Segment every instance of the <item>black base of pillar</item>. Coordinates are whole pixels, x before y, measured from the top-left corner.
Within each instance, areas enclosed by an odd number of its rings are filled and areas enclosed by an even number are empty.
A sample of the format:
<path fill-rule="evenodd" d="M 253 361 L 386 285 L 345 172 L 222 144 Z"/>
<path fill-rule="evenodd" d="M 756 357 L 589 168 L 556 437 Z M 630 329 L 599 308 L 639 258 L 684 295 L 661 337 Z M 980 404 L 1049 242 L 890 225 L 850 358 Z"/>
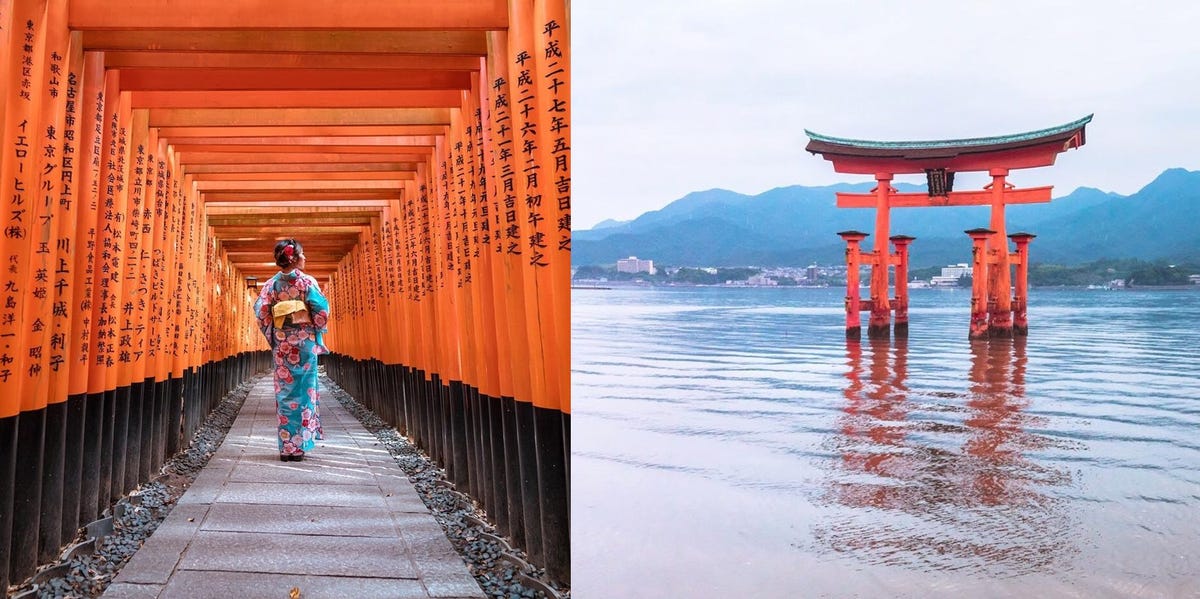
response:
<path fill-rule="evenodd" d="M 503 445 L 506 487 L 511 539 L 517 547 L 526 547 L 526 535 L 525 514 L 523 505 L 522 474 L 520 463 L 520 448 L 517 417 L 517 401 L 512 397 L 502 397 L 500 401 Z"/>
<path fill-rule="evenodd" d="M 195 408 L 195 392 L 197 385 L 194 374 L 191 368 L 186 368 L 183 372 L 181 377 L 182 395 L 182 435 L 179 443 L 181 450 L 190 444 L 193 434 L 193 425 Z"/>
<path fill-rule="evenodd" d="M 520 482 L 525 530 L 525 541 L 524 548 L 530 560 L 535 563 L 545 564 L 541 526 L 542 520 L 540 491 L 538 482 L 537 455 L 534 408 L 530 402 L 516 402 L 516 411 L 517 437 L 520 467 Z"/>
<path fill-rule="evenodd" d="M 86 395 L 82 394 L 68 396 L 66 404 L 66 430 L 63 487 L 62 520 L 59 538 L 65 542 L 71 541 L 80 525 L 79 515 L 80 509 L 84 447 Z"/>
<path fill-rule="evenodd" d="M 553 581 L 566 583 L 570 582 L 570 542 L 568 514 L 569 497 L 567 489 L 566 464 L 567 457 L 564 453 L 562 413 L 557 410 L 533 406 L 537 457 L 538 482 L 541 510 L 541 530 L 546 572 Z"/>
<path fill-rule="evenodd" d="M 82 438 L 82 464 L 80 478 L 80 494 L 79 523 L 86 524 L 98 519 L 101 476 L 101 460 L 102 436 L 105 408 L 105 396 L 102 392 L 85 395 L 84 404 L 84 432 Z"/>
<path fill-rule="evenodd" d="M 501 534 L 511 536 L 512 527 L 510 522 L 504 438 L 504 398 L 483 396 L 485 426 L 491 446 L 484 449 L 490 453 L 489 461 L 490 469 L 486 474 L 492 486 L 492 505 L 489 512 Z"/>
<path fill-rule="evenodd" d="M 97 514 L 103 513 L 110 503 L 110 497 L 113 486 L 113 453 L 115 424 L 116 389 L 103 392 L 103 411 L 97 432 L 101 438 L 99 469 L 99 486 L 98 493 Z"/>
<path fill-rule="evenodd" d="M 448 466 L 452 463 L 452 468 L 446 468 L 452 471 L 453 476 L 452 481 L 458 488 L 464 491 L 470 489 L 468 437 L 470 429 L 468 419 L 466 404 L 466 389 L 461 381 L 451 381 L 448 390 L 448 396 L 450 440 L 448 460 Z"/>
<path fill-rule="evenodd" d="M 490 399 L 474 387 L 468 387 L 468 402 L 469 412 L 473 442 L 471 449 L 471 457 L 474 463 L 471 474 L 472 486 L 475 496 L 488 514 L 494 514 L 494 506 L 493 487 L 490 481 L 493 476 L 491 464 L 491 453 L 490 428 L 486 419 L 486 402 Z"/>
<path fill-rule="evenodd" d="M 440 377 L 435 373 L 426 385 L 428 391 L 427 406 L 428 404 L 427 419 L 429 424 L 428 433 L 428 446 L 427 451 L 435 462 L 445 467 L 444 455 L 445 423 L 443 416 L 445 412 L 444 406 L 445 400 Z"/>
<path fill-rule="evenodd" d="M 183 377 L 171 377 L 167 385 L 167 395 L 165 403 L 166 413 L 166 421 L 165 434 L 166 450 L 165 454 L 168 458 L 175 455 L 182 447 L 184 416 Z"/>
<path fill-rule="evenodd" d="M 129 410 L 126 441 L 126 456 L 125 475 L 122 495 L 135 488 L 141 481 L 139 481 L 142 444 L 142 394 L 143 390 L 142 381 L 134 381 L 129 386 Z"/>
<path fill-rule="evenodd" d="M 570 522 L 570 503 L 569 499 L 571 496 L 571 450 L 570 446 L 571 432 L 571 417 L 570 413 L 562 413 L 563 439 L 563 454 L 566 458 L 565 462 L 567 490 L 566 497 L 568 498 L 567 511 L 568 526 Z"/>
<path fill-rule="evenodd" d="M 905 322 L 897 322 L 894 326 L 894 335 L 898 338 L 903 337 L 907 337 L 909 332 L 909 323 Z"/>
<path fill-rule="evenodd" d="M 428 387 L 426 383 L 424 370 L 415 369 L 410 372 L 410 386 L 413 391 L 411 406 L 414 411 L 414 420 L 411 435 L 418 447 L 428 447 Z"/>
<path fill-rule="evenodd" d="M 845 335 L 847 339 L 857 340 L 861 339 L 861 327 L 847 327 Z"/>
<path fill-rule="evenodd" d="M 141 421 L 139 441 L 138 484 L 149 481 L 152 475 L 152 468 L 154 448 L 155 419 L 154 384 L 152 377 L 147 377 L 140 384 L 140 409 Z"/>
<path fill-rule="evenodd" d="M 114 425 L 112 451 L 112 469 L 110 493 L 109 498 L 110 504 L 116 502 L 126 493 L 126 482 L 125 475 L 127 467 L 127 458 L 129 427 L 130 395 L 130 386 L 123 386 L 115 390 Z"/>
<path fill-rule="evenodd" d="M 389 365 L 389 374 L 392 393 L 392 401 L 396 419 L 394 426 L 402 435 L 407 435 L 409 426 L 408 422 L 407 403 L 406 396 L 408 391 L 405 387 L 406 378 L 405 367 L 398 365 Z"/>
<path fill-rule="evenodd" d="M 43 448 L 45 437 L 46 413 L 44 409 L 25 411 L 20 414 L 17 430 L 16 467 L 14 486 L 12 541 L 9 547 L 10 575 L 12 579 L 19 582 L 32 575 L 37 567 L 38 541 L 40 521 L 43 468 Z"/>
<path fill-rule="evenodd" d="M 63 501 L 67 427 L 67 402 L 62 402 L 46 406 L 45 437 L 43 447 L 43 465 L 42 492 L 40 511 L 38 552 L 37 559 L 38 563 L 47 563 L 55 559 L 63 543 L 62 532 Z"/>
<path fill-rule="evenodd" d="M 886 339 L 890 338 L 890 329 L 892 328 L 888 325 L 868 325 L 868 339 Z"/>
<path fill-rule="evenodd" d="M 166 402 L 168 385 L 166 381 L 154 380 L 152 384 L 152 439 L 151 468 L 152 475 L 160 470 L 165 461 L 166 443 Z"/>

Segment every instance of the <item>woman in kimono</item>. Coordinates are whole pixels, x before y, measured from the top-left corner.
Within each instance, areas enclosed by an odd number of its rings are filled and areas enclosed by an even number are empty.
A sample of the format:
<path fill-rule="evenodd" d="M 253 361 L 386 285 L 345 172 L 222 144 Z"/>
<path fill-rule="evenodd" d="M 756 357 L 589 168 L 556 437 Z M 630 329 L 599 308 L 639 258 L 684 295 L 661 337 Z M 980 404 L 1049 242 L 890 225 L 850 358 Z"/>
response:
<path fill-rule="evenodd" d="M 305 258 L 301 245 L 294 239 L 279 241 L 274 250 L 275 262 L 282 270 L 264 284 L 254 308 L 260 328 L 273 349 L 276 402 L 279 421 L 278 440 L 281 461 L 300 461 L 322 435 L 318 412 L 318 386 L 317 355 L 328 352 L 321 337 L 327 332 L 329 304 L 312 276 L 303 273 Z"/>

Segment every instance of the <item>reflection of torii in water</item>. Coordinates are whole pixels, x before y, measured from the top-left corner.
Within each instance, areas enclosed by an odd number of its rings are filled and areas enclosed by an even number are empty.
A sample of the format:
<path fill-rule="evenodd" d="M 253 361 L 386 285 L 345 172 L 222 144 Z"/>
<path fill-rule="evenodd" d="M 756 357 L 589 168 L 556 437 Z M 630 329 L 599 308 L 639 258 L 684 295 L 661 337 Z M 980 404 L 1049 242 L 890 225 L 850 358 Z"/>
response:
<path fill-rule="evenodd" d="M 836 454 L 823 497 L 838 511 L 814 532 L 822 544 L 871 562 L 941 569 L 973 568 L 999 572 L 1022 572 L 1036 569 L 1063 554 L 1069 520 L 1056 501 L 1037 488 L 1069 484 L 1069 474 L 1031 461 L 1023 453 L 1044 446 L 1049 440 L 1025 430 L 1034 419 L 1025 413 L 1024 372 L 1027 360 L 1023 340 L 972 343 L 968 393 L 923 392 L 908 388 L 908 348 L 902 338 L 893 343 L 871 339 L 869 359 L 864 360 L 860 343 L 847 342 L 846 402 L 831 442 Z M 902 517 L 881 516 L 880 511 Z"/>
<path fill-rule="evenodd" d="M 976 241 L 970 338 L 1007 337 L 1026 334 L 1025 309 L 1026 288 L 1022 270 L 1018 272 L 1016 298 L 1011 297 L 1011 266 L 1026 264 L 1028 243 L 1034 236 L 1026 233 L 1007 234 L 1004 211 L 1007 204 L 1050 202 L 1051 186 L 1018 189 L 1006 180 L 1010 170 L 1051 166 L 1059 153 L 1085 144 L 1084 128 L 1092 120 L 1092 115 L 1057 127 L 1010 135 L 968 139 L 921 141 L 873 141 L 838 138 L 806 131 L 811 140 L 805 149 L 832 162 L 835 172 L 873 175 L 878 185 L 868 194 L 837 192 L 838 207 L 875 208 L 874 250 L 859 250 L 859 244 L 869 233 L 845 231 L 839 233 L 847 243 L 846 337 L 853 339 L 860 338 L 860 311 L 870 312 L 868 337 L 889 338 L 893 308 L 896 314 L 896 337 L 907 335 L 907 248 L 914 238 L 905 236 L 889 236 L 890 208 L 915 207 L 991 205 L 990 227 L 967 231 Z M 986 171 L 993 180 L 983 190 L 953 191 L 955 172 Z M 926 193 L 900 193 L 890 184 L 896 174 L 925 174 L 928 188 Z M 857 270 L 861 259 L 871 266 L 869 300 L 859 298 Z M 896 298 L 889 297 L 889 267 L 896 267 Z M 1017 243 L 1017 252 L 1010 255 L 1007 237 Z M 889 238 L 897 248 L 894 254 L 887 249 Z"/>

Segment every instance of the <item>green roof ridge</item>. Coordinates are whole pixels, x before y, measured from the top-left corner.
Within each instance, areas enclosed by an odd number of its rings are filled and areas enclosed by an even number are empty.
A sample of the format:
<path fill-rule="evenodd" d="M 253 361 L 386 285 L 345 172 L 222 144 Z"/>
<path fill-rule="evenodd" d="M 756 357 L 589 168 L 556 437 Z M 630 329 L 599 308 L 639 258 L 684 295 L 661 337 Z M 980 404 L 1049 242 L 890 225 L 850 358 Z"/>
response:
<path fill-rule="evenodd" d="M 983 146 L 1024 141 L 1066 132 L 1079 128 L 1089 123 L 1093 119 L 1094 113 L 1075 121 L 1066 124 L 1039 130 L 1009 135 L 951 140 L 901 141 L 880 141 L 839 138 L 816 133 L 806 129 L 804 130 L 811 140 L 856 147 L 884 149 L 913 149 L 967 146 Z"/>

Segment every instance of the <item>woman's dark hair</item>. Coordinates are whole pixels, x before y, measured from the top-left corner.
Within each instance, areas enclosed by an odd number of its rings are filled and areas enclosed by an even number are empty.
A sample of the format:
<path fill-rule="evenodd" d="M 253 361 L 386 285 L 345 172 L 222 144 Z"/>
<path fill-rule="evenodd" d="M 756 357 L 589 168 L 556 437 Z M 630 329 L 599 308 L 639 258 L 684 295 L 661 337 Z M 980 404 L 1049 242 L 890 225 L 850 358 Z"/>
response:
<path fill-rule="evenodd" d="M 294 239 L 286 239 L 278 242 L 274 249 L 274 253 L 275 263 L 281 268 L 287 268 L 297 263 L 303 253 L 302 247 L 300 243 Z"/>

